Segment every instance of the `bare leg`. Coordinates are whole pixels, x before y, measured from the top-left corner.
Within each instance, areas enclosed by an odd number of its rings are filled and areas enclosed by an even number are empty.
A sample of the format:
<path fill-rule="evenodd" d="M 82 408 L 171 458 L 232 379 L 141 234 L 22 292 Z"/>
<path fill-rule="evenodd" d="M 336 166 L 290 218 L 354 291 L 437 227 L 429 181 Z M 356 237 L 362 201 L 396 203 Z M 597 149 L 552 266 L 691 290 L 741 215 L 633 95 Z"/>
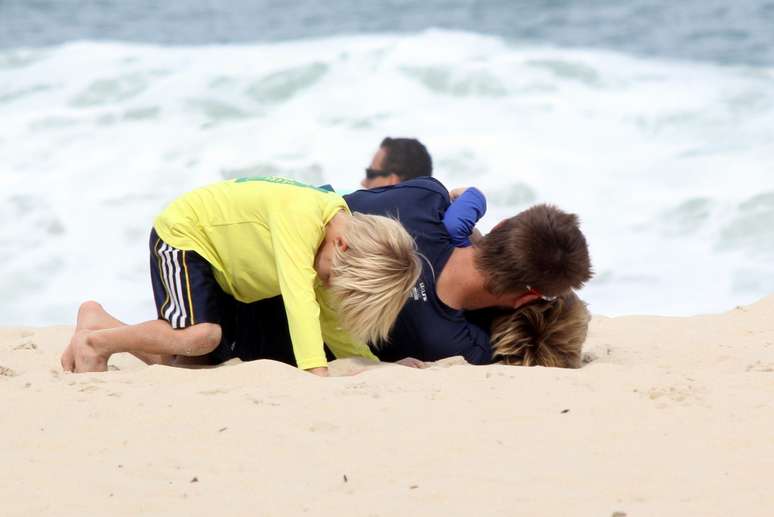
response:
<path fill-rule="evenodd" d="M 126 326 L 126 324 L 115 318 L 104 310 L 101 304 L 94 301 L 88 301 L 81 304 L 78 312 L 76 328 L 76 332 L 80 330 L 97 330 L 122 326 Z"/>
<path fill-rule="evenodd" d="M 208 323 L 198 324 L 185 329 L 172 329 L 168 322 L 161 320 L 155 320 L 133 325 L 126 325 L 111 316 L 95 302 L 85 302 L 79 312 L 78 325 L 69 346 L 62 356 L 62 365 L 65 370 L 79 372 L 107 370 L 107 362 L 112 353 L 129 352 L 143 359 L 157 362 L 174 355 L 195 356 L 207 354 L 216 348 L 221 338 L 221 330 L 219 325 Z"/>
<path fill-rule="evenodd" d="M 88 301 L 81 304 L 79 308 L 75 330 L 70 343 L 64 352 L 61 358 L 61 364 L 66 371 L 73 371 L 74 367 L 74 344 L 76 337 L 89 331 L 99 330 L 119 327 L 128 326 L 105 311 L 101 304 L 94 301 Z M 140 352 L 133 352 L 133 355 L 147 364 L 170 364 L 174 356 L 157 355 Z"/>
<path fill-rule="evenodd" d="M 127 325 L 111 315 L 104 309 L 102 305 L 94 301 L 88 301 L 81 304 L 79 308 L 74 336 L 83 331 L 99 330 L 118 327 Z M 174 358 L 173 356 L 167 356 L 156 354 L 151 354 L 140 352 L 132 352 L 133 355 L 147 364 L 170 364 Z M 64 364 L 64 355 L 62 363 Z"/>
<path fill-rule="evenodd" d="M 61 365 L 65 371 L 73 371 L 75 365 L 74 360 L 74 343 L 78 335 L 82 334 L 86 331 L 125 325 L 117 319 L 111 317 L 111 321 L 107 321 L 97 316 L 99 310 L 104 311 L 101 305 L 93 301 L 87 301 L 81 304 L 78 311 L 75 330 L 68 345 L 60 358 Z"/>

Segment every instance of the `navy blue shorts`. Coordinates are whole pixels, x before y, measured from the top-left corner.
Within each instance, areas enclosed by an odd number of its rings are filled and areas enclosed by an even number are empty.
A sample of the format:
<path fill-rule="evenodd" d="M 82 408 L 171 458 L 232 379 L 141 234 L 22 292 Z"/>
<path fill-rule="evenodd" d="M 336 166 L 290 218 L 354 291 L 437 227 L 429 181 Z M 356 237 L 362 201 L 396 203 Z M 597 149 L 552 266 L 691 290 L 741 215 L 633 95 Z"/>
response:
<path fill-rule="evenodd" d="M 217 349 L 210 354 L 210 362 L 221 363 L 234 357 L 243 360 L 272 359 L 296 366 L 284 305 L 280 296 L 251 303 L 240 302 L 222 290 L 215 280 L 211 265 L 195 251 L 177 249 L 164 242 L 153 229 L 150 236 L 150 272 L 158 318 L 165 320 L 175 329 L 185 328 L 198 323 L 212 323 L 220 325 L 223 337 Z"/>
<path fill-rule="evenodd" d="M 153 229 L 150 236 L 150 272 L 158 318 L 165 320 L 175 329 L 185 328 L 198 323 L 213 323 L 220 324 L 222 317 L 220 303 L 224 293 L 214 278 L 211 265 L 195 251 L 179 250 L 165 243 Z"/>

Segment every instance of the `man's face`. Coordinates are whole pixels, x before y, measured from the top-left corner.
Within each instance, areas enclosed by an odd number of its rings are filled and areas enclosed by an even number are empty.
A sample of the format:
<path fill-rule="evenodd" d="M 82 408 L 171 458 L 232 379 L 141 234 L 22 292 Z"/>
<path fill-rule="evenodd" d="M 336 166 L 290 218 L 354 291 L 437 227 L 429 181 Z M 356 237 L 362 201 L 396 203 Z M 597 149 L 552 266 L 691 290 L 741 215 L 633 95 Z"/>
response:
<path fill-rule="evenodd" d="M 368 170 L 372 176 L 370 179 L 368 176 L 369 172 L 367 172 L 367 176 L 361 181 L 361 185 L 365 188 L 368 189 L 386 186 L 394 185 L 400 182 L 400 177 L 392 173 L 383 175 L 379 175 L 380 171 L 386 173 L 383 168 L 387 153 L 387 149 L 380 147 L 375 154 L 369 167 Z"/>

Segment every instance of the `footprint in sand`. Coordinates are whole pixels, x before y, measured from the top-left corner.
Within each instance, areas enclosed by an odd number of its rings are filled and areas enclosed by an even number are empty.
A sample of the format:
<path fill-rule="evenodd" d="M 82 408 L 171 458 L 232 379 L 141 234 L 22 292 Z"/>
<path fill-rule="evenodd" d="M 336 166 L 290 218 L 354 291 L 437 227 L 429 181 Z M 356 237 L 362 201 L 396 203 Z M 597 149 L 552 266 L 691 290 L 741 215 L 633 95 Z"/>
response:
<path fill-rule="evenodd" d="M 33 333 L 22 333 L 20 338 L 18 344 L 13 347 L 13 350 L 37 350 L 38 346 L 33 339 Z"/>
<path fill-rule="evenodd" d="M 747 366 L 746 369 L 747 372 L 774 372 L 774 364 L 767 364 L 759 360 Z"/>
<path fill-rule="evenodd" d="M 328 422 L 318 422 L 309 426 L 308 429 L 309 432 L 330 432 L 337 431 L 340 427 Z"/>
<path fill-rule="evenodd" d="M 663 402 L 665 400 L 682 404 L 692 404 L 701 400 L 701 390 L 688 385 L 682 386 L 668 386 L 654 387 L 646 391 L 649 399 L 655 401 L 660 400 Z"/>
<path fill-rule="evenodd" d="M 250 400 L 253 404 L 260 406 L 266 405 L 275 407 L 280 406 L 280 404 L 275 402 L 270 401 L 266 401 L 262 399 L 255 398 L 248 396 L 246 400 Z"/>
<path fill-rule="evenodd" d="M 83 385 L 78 391 L 82 393 L 88 393 L 93 392 L 100 391 L 100 387 L 99 387 L 95 385 L 87 384 L 88 385 Z"/>
<path fill-rule="evenodd" d="M 216 388 L 217 389 L 212 389 L 208 390 L 200 391 L 197 393 L 204 395 L 213 395 L 226 394 L 230 391 L 224 389 Z"/>
<path fill-rule="evenodd" d="M 10 368 L 4 367 L 5 366 L 0 366 L 0 377 L 14 377 L 18 374 L 15 371 Z"/>

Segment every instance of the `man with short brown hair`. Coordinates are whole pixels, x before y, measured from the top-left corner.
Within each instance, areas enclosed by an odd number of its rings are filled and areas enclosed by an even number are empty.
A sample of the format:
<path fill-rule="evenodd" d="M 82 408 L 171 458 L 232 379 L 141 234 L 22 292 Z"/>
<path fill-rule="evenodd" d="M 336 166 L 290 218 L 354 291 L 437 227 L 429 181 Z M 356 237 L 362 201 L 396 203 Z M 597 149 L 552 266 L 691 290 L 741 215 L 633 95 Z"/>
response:
<path fill-rule="evenodd" d="M 585 238 L 579 230 L 579 222 L 576 215 L 565 213 L 552 205 L 535 205 L 513 217 L 502 221 L 477 243 L 476 266 L 487 275 L 485 288 L 496 295 L 530 288 L 550 297 L 555 297 L 566 293 L 569 288 L 579 289 L 590 277 L 590 262 Z"/>
<path fill-rule="evenodd" d="M 412 138 L 397 138 L 385 137 L 381 143 L 379 148 L 373 157 L 370 166 L 365 169 L 366 177 L 360 182 L 364 188 L 374 188 L 393 185 L 422 176 L 432 176 L 432 159 L 427 149 L 419 140 Z"/>
<path fill-rule="evenodd" d="M 358 191 L 344 197 L 352 211 L 397 217 L 415 239 L 419 250 L 425 259 L 422 272 L 408 301 L 401 312 L 386 344 L 374 352 L 381 360 L 396 361 L 410 356 L 428 362 L 460 354 L 472 364 L 486 364 L 494 361 L 489 331 L 466 319 L 465 311 L 488 308 L 515 309 L 533 301 L 563 295 L 581 287 L 592 275 L 586 240 L 580 229 L 577 217 L 550 205 L 538 205 L 501 222 L 485 237 L 471 247 L 455 247 L 442 220 L 449 205 L 449 194 L 443 185 L 433 178 L 419 178 L 390 187 Z"/>

